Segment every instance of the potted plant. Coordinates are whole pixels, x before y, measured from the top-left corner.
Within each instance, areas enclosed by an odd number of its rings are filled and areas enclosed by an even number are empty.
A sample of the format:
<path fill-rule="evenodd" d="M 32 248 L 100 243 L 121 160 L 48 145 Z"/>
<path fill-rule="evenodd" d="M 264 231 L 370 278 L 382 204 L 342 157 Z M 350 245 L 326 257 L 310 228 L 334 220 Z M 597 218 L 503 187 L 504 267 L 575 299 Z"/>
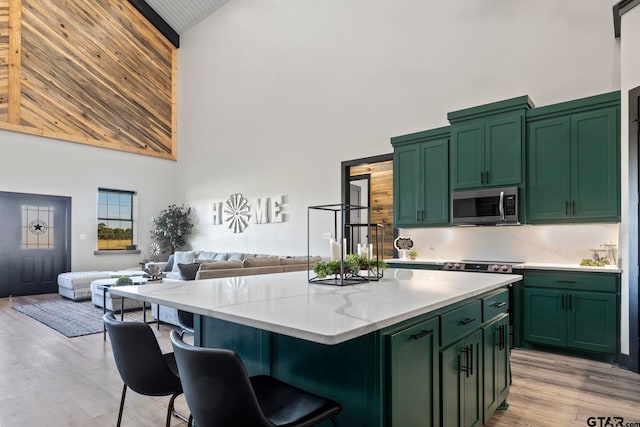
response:
<path fill-rule="evenodd" d="M 152 219 L 152 226 L 151 235 L 158 243 L 163 253 L 173 253 L 185 246 L 186 242 L 185 237 L 191 233 L 193 226 L 190 220 L 191 207 L 183 205 L 179 206 L 172 204 L 160 212 L 158 216 Z"/>
<path fill-rule="evenodd" d="M 126 276 L 122 276 L 118 278 L 115 283 L 114 286 L 129 286 L 134 284 L 133 280 L 130 277 Z"/>
<path fill-rule="evenodd" d="M 411 260 L 415 260 L 418 254 L 416 250 L 412 249 L 408 252 L 408 254 Z"/>

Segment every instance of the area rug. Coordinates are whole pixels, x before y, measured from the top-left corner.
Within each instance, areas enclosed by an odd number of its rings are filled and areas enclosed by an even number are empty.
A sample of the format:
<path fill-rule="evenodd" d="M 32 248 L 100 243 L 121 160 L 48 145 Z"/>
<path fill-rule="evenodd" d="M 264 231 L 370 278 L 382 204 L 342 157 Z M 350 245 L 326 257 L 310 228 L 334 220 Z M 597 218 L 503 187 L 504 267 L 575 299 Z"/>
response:
<path fill-rule="evenodd" d="M 98 333 L 103 331 L 103 309 L 99 307 L 95 307 L 91 301 L 81 302 L 74 302 L 70 300 L 53 300 L 39 303 L 13 306 L 12 308 L 69 337 L 74 337 Z M 142 310 L 125 312 L 125 320 L 143 321 L 143 317 Z M 147 320 L 152 319 L 150 309 L 147 308 Z"/>

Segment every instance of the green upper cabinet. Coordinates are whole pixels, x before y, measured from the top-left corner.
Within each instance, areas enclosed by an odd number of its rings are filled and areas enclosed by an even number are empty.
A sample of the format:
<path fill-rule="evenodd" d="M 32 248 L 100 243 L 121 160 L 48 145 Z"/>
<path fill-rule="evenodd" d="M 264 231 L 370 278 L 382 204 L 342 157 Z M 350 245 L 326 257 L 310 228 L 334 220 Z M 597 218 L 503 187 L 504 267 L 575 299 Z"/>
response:
<path fill-rule="evenodd" d="M 449 221 L 449 173 L 448 169 L 449 145 L 449 127 L 436 129 L 392 138 L 391 142 L 394 148 L 394 226 L 399 227 L 405 227 L 447 225 Z"/>
<path fill-rule="evenodd" d="M 528 95 L 516 98 L 449 113 L 448 118 L 451 124 L 451 156 L 450 160 L 451 186 L 452 190 L 486 187 L 520 185 L 523 180 L 524 127 L 525 113 L 532 105 Z"/>
<path fill-rule="evenodd" d="M 528 140 L 527 153 L 528 223 L 589 222 L 620 222 L 620 189 L 619 114 L 620 92 L 606 94 L 531 110 L 527 117 Z"/>

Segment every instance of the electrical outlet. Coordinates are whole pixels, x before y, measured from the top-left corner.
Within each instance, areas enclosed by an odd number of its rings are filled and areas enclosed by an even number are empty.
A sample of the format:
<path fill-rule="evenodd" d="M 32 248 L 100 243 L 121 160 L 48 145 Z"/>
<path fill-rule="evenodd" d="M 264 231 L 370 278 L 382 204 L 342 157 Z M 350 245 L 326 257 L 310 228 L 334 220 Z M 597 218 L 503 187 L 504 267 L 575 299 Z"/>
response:
<path fill-rule="evenodd" d="M 332 235 L 332 233 L 330 232 L 324 232 L 323 234 L 323 238 L 324 240 L 328 240 L 331 239 Z"/>

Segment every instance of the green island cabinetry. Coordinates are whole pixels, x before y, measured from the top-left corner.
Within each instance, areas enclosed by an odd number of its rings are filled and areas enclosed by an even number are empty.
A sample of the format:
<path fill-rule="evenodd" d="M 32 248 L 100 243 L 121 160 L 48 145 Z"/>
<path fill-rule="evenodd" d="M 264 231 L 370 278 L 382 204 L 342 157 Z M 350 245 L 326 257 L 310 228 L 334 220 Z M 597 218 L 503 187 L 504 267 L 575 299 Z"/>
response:
<path fill-rule="evenodd" d="M 523 281 L 517 285 L 521 287 L 515 294 L 515 304 L 519 304 L 522 311 L 521 319 L 515 323 L 514 328 L 522 328 L 521 342 L 516 337 L 516 345 L 521 344 L 526 347 L 540 345 L 595 355 L 615 357 L 619 350 L 620 330 L 619 326 L 620 286 L 620 278 L 618 273 L 592 273 L 549 271 L 525 272 Z"/>
<path fill-rule="evenodd" d="M 449 126 L 437 129 L 391 138 L 391 142 L 394 148 L 394 189 L 393 193 L 394 203 L 394 226 L 399 227 L 406 227 L 448 225 L 449 219 L 449 173 L 448 169 L 449 155 Z"/>
<path fill-rule="evenodd" d="M 527 192 L 528 196 L 527 219 L 529 223 L 606 222 L 620 222 L 619 122 L 620 92 L 614 92 L 588 98 L 537 108 L 527 114 L 528 147 L 527 158 Z"/>
<path fill-rule="evenodd" d="M 451 149 L 450 166 L 451 190 L 488 187 L 519 185 L 523 182 L 525 112 L 533 106 L 528 96 L 519 97 L 448 113 L 448 119 L 451 124 Z"/>
<path fill-rule="evenodd" d="M 269 374 L 315 393 L 331 397 L 342 403 L 344 408 L 338 417 L 340 424 L 352 427 L 415 427 L 478 426 L 487 421 L 498 407 L 505 408 L 509 390 L 508 375 L 509 364 L 508 307 L 508 288 L 502 287 L 464 300 L 368 334 L 334 345 L 324 345 L 201 315 L 195 316 L 197 346 L 231 348 L 240 355 L 250 375 Z M 322 427 L 331 425 L 323 422 Z"/>
<path fill-rule="evenodd" d="M 441 400 L 442 426 L 478 426 L 488 421 L 497 408 L 507 408 L 506 400 L 509 390 L 509 340 L 508 289 L 502 289 L 483 296 L 479 300 L 441 316 L 441 332 L 442 347 L 440 357 L 442 393 Z"/>
<path fill-rule="evenodd" d="M 438 358 L 440 331 L 437 317 L 386 335 L 388 351 L 389 395 L 388 426 L 422 426 L 437 427 L 439 423 L 439 381 Z"/>

